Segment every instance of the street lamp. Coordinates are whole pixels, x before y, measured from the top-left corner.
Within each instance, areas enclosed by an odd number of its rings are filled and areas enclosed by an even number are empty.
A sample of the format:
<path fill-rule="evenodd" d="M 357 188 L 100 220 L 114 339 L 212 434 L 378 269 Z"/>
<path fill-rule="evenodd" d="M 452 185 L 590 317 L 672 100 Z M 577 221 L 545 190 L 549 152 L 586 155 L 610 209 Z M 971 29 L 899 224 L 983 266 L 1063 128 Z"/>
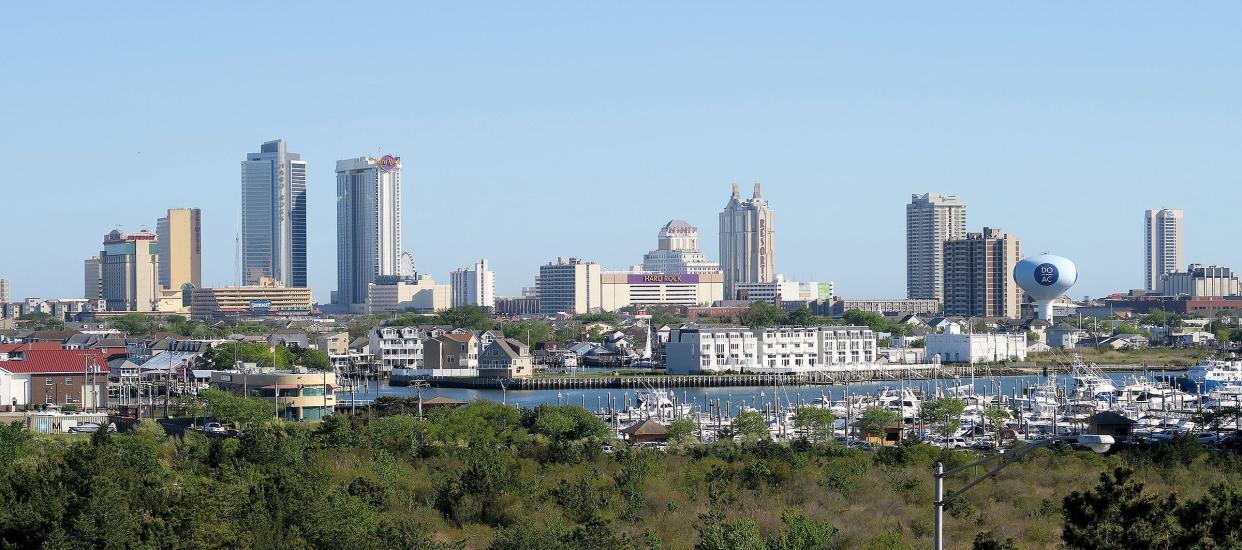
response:
<path fill-rule="evenodd" d="M 1076 440 L 1080 444 L 1098 453 L 1106 453 L 1116 440 L 1110 435 L 1084 435 L 1074 436 L 1055 436 L 1009 450 L 1002 454 L 995 454 L 947 471 L 944 470 L 942 463 L 936 462 L 934 471 L 935 541 L 934 550 L 943 550 L 943 514 L 945 505 L 959 497 L 967 491 L 985 480 L 994 477 L 998 472 L 1034 449 L 1047 447 L 1057 442 Z M 974 479 L 961 488 L 945 496 L 943 487 L 944 479 L 968 469 L 999 459 L 1001 459 L 998 465 L 986 473 Z"/>

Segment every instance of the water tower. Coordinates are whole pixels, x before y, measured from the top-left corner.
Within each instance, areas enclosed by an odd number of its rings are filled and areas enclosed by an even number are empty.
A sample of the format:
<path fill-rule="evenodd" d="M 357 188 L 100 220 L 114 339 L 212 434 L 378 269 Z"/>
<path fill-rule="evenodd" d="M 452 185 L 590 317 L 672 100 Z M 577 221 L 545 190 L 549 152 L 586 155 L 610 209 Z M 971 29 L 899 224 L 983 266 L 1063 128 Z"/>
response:
<path fill-rule="evenodd" d="M 1053 301 L 1067 292 L 1075 284 L 1078 275 L 1075 264 L 1066 258 L 1045 253 L 1021 260 L 1014 268 L 1013 276 L 1018 285 L 1030 296 L 1034 298 L 1038 309 L 1038 317 L 1051 323 L 1053 319 Z"/>

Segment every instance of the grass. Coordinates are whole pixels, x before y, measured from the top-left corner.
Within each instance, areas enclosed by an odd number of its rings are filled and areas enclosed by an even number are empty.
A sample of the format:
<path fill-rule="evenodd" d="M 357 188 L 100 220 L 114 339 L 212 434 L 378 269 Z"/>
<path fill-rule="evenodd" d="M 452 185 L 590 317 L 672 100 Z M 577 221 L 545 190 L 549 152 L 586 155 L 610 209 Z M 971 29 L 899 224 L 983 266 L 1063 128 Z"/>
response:
<path fill-rule="evenodd" d="M 1065 362 L 1071 354 L 1078 353 L 1085 362 L 1101 365 L 1135 365 L 1151 367 L 1191 367 L 1211 354 L 1211 350 L 1203 348 L 1174 348 L 1156 347 L 1133 350 L 1087 349 L 1063 350 L 1035 353 L 1028 355 L 1028 361 L 1043 364 L 1053 363 L 1058 364 Z"/>

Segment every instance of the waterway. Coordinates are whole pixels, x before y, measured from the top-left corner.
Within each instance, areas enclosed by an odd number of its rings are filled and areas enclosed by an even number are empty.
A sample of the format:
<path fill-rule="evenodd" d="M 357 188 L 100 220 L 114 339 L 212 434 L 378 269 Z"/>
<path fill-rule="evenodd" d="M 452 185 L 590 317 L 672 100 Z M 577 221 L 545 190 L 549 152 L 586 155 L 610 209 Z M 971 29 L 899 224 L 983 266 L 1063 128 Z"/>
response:
<path fill-rule="evenodd" d="M 772 403 L 774 394 L 782 404 L 812 402 L 825 395 L 834 401 L 842 400 L 847 392 L 851 395 L 873 395 L 883 387 L 908 388 L 922 391 L 924 395 L 934 395 L 937 389 L 971 384 L 971 379 L 967 377 L 929 380 L 891 381 L 829 386 L 680 387 L 671 389 L 678 401 L 698 404 L 701 411 L 707 402 L 729 402 L 734 406 L 748 404 L 756 407 Z M 394 387 L 372 381 L 366 389 L 360 387 L 354 397 L 360 401 L 382 396 L 421 397 L 425 399 L 441 397 L 464 401 L 488 400 L 528 408 L 544 404 L 579 404 L 593 411 L 607 408 L 610 401 L 618 407 L 626 403 L 633 403 L 638 390 L 593 388 L 581 389 L 500 390 L 492 389 Z M 1041 375 L 985 377 L 976 372 L 974 387 L 977 394 L 1013 396 L 1022 393 L 1022 389 L 1048 381 Z M 1153 370 L 1149 371 L 1110 371 L 1105 374 L 1120 384 L 1134 376 L 1150 379 L 1177 376 L 1179 372 Z M 1056 373 L 1053 377 L 1059 387 L 1072 389 L 1073 382 L 1069 375 Z M 342 402 L 350 399 L 350 393 L 338 392 L 337 396 Z"/>

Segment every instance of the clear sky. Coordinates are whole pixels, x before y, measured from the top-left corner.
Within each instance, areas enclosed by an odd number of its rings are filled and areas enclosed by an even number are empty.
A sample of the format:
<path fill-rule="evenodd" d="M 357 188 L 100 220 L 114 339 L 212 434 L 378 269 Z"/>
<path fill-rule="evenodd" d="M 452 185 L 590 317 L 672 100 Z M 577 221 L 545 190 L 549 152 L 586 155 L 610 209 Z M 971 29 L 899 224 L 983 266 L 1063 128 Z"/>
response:
<path fill-rule="evenodd" d="M 904 207 L 912 193 L 933 191 L 965 197 L 970 231 L 993 225 L 1017 235 L 1026 254 L 1051 251 L 1078 261 L 1081 275 L 1074 297 L 1143 286 L 1142 216 L 1144 208 L 1182 208 L 1186 211 L 1187 260 L 1242 268 L 1238 243 L 1242 122 L 1242 3 L 1105 2 L 843 3 L 522 2 L 350 7 L 337 3 L 75 3 L 6 4 L 0 22 L 0 184 L 2 193 L 0 276 L 12 279 L 14 296 L 75 297 L 82 293 L 82 260 L 97 252 L 107 230 L 153 227 L 168 206 L 203 209 L 205 285 L 231 284 L 240 201 L 239 162 L 265 140 L 283 138 L 309 162 L 310 283 L 322 301 L 335 286 L 335 160 L 380 152 L 403 156 L 405 242 L 421 271 L 447 283 L 447 272 L 487 256 L 503 295 L 530 284 L 540 264 L 560 255 L 586 257 L 612 268 L 639 263 L 665 221 L 680 217 L 699 227 L 708 256 L 717 258 L 717 216 L 735 179 L 747 190 L 758 179 L 775 212 L 777 268 L 791 279 L 835 280 L 840 294 L 855 297 L 905 296 Z"/>

